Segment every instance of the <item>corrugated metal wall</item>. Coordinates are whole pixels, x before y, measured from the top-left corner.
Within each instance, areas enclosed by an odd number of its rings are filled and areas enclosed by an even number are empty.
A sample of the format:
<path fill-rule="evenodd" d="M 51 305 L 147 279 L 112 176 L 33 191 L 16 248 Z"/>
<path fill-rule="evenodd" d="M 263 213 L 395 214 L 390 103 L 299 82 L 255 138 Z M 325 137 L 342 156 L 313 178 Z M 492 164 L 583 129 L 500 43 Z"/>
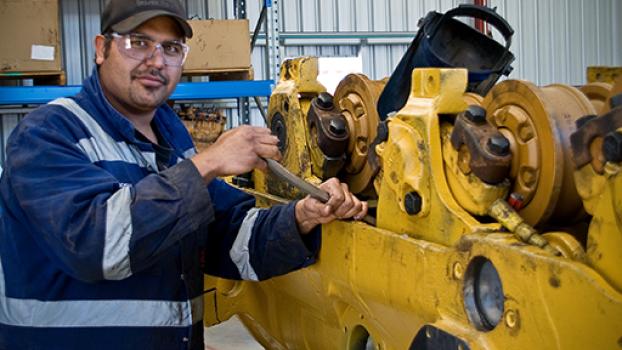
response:
<path fill-rule="evenodd" d="M 512 50 L 517 58 L 514 64 L 515 70 L 511 76 L 532 81 L 540 85 L 555 83 L 562 83 L 574 85 L 581 85 L 586 83 L 586 67 L 599 65 L 622 66 L 622 24 L 619 20 L 622 13 L 622 1 L 618 0 L 489 0 L 489 6 L 498 7 L 498 11 L 514 28 L 516 33 L 513 40 Z"/>
<path fill-rule="evenodd" d="M 541 85 L 557 82 L 577 85 L 585 83 L 585 68 L 591 65 L 622 65 L 622 24 L 617 19 L 622 11 L 622 0 L 489 0 L 489 5 L 498 7 L 498 12 L 508 20 L 516 32 L 513 42 L 512 50 L 517 58 L 511 77 L 529 80 Z M 390 32 L 415 33 L 419 19 L 431 10 L 443 12 L 467 0 L 279 0 L 282 41 L 282 58 L 304 55 L 333 56 L 362 56 L 364 73 L 376 80 L 389 75 L 405 50 L 410 38 L 395 40 L 382 34 L 371 39 L 365 37 L 370 32 Z M 64 64 L 69 84 L 80 84 L 93 68 L 93 38 L 99 31 L 99 22 L 104 0 L 60 0 L 62 13 Z M 184 0 L 189 16 L 197 18 L 234 18 L 233 0 Z M 0 127 L 0 138 L 4 144 L 9 133 L 22 114 L 0 109 L 2 120 Z M 257 79 L 265 76 L 265 46 L 260 38 L 252 57 Z M 252 30 L 258 18 L 263 0 L 246 0 Z M 290 40 L 286 37 L 302 32 L 316 34 L 312 40 Z M 335 33 L 351 32 L 349 39 L 337 38 Z M 235 109 L 227 112 L 229 120 L 237 120 Z M 262 123 L 258 113 L 254 110 L 252 123 Z M 4 146 L 0 154 L 0 161 L 4 161 Z"/>

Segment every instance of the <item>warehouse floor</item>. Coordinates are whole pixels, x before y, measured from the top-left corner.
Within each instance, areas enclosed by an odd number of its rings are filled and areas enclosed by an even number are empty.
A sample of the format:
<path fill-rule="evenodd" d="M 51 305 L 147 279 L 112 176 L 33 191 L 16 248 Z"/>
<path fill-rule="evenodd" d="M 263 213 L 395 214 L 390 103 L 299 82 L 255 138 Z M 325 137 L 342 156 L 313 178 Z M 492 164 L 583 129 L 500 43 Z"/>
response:
<path fill-rule="evenodd" d="M 242 324 L 237 316 L 235 316 L 230 319 L 218 325 L 207 328 L 205 328 L 204 336 L 205 340 L 205 350 L 263 350 L 264 348 L 257 342 L 254 339 L 248 331 Z"/>

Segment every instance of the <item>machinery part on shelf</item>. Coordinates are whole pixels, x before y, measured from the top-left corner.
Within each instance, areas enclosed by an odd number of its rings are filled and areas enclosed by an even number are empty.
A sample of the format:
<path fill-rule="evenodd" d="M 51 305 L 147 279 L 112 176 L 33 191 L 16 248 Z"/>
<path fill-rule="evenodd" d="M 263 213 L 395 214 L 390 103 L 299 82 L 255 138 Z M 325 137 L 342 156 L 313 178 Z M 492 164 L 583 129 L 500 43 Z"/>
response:
<path fill-rule="evenodd" d="M 221 135 L 224 130 L 226 122 L 226 117 L 221 110 L 211 107 L 203 107 L 199 108 L 194 106 L 186 105 L 181 105 L 179 110 L 175 111 L 179 115 L 191 136 L 198 151 L 202 151 L 210 145 L 215 142 L 217 138 Z"/>
<path fill-rule="evenodd" d="M 622 78 L 622 67 L 613 67 L 595 66 L 591 66 L 587 68 L 587 83 L 599 82 L 612 83 L 617 79 Z"/>
<path fill-rule="evenodd" d="M 377 171 L 368 161 L 368 152 L 372 143 L 376 137 L 379 121 L 376 105 L 380 94 L 386 83 L 386 79 L 382 80 L 371 80 L 362 74 L 349 74 L 340 82 L 335 91 L 335 101 L 346 120 L 350 134 L 346 164 L 342 172 L 343 179 L 348 185 L 350 190 L 356 194 L 360 193 L 370 195 L 373 190 L 373 178 Z"/>
<path fill-rule="evenodd" d="M 282 155 L 281 163 L 295 175 L 313 184 L 318 184 L 322 181 L 313 174 L 310 165 L 311 153 L 307 142 L 309 138 L 307 124 L 307 115 L 313 99 L 326 90 L 317 80 L 318 72 L 318 59 L 314 57 L 302 57 L 286 60 L 281 64 L 280 78 L 270 98 L 268 109 L 268 126 L 280 141 L 279 145 Z M 299 189 L 268 173 L 265 177 L 261 176 L 254 180 L 258 191 L 268 193 L 290 199 L 300 198 L 304 196 Z"/>
<path fill-rule="evenodd" d="M 442 14 L 435 12 L 429 12 L 420 22 L 418 33 L 391 76 L 379 99 L 377 108 L 381 120 L 385 120 L 390 112 L 396 112 L 402 108 L 408 99 L 411 83 L 411 73 L 413 69 L 428 67 L 468 68 L 468 91 L 477 93 L 484 96 L 502 75 L 509 75 L 512 70 L 511 64 L 514 60 L 514 56 L 509 50 L 514 32 L 509 23 L 492 9 L 488 7 L 466 4 L 461 5 Z M 463 16 L 485 20 L 497 29 L 502 35 L 505 41 L 505 46 L 455 18 Z"/>
<path fill-rule="evenodd" d="M 586 121 L 575 133 L 571 135 L 572 149 L 576 163 L 576 169 L 574 173 L 575 181 L 578 192 L 582 199 L 585 209 L 592 217 L 588 231 L 587 244 L 587 261 L 621 292 L 622 290 L 622 254 L 618 251 L 622 245 L 622 106 L 613 109 L 603 116 Z"/>
<path fill-rule="evenodd" d="M 459 203 L 447 182 L 447 174 L 443 160 L 441 116 L 458 114 L 466 109 L 463 96 L 467 81 L 466 69 L 455 69 L 423 68 L 413 70 L 411 94 L 405 107 L 381 124 L 386 124 L 388 130 L 386 141 L 378 143 L 374 150 L 380 165 L 380 170 L 374 181 L 378 196 L 377 227 L 450 246 L 456 244 L 464 232 L 499 230 L 499 224 L 488 225 L 480 223 Z M 485 197 L 490 200 L 497 199 L 500 194 L 495 189 L 493 198 Z M 468 192 L 463 198 L 469 197 Z"/>
<path fill-rule="evenodd" d="M 585 94 L 592 104 L 598 116 L 599 115 L 605 113 L 610 109 L 607 102 L 610 95 L 613 87 L 611 83 L 597 82 L 589 83 L 580 87 L 580 91 Z"/>
<path fill-rule="evenodd" d="M 539 247 L 554 255 L 561 255 L 561 253 L 552 247 L 547 240 L 536 231 L 533 227 L 526 223 L 522 217 L 503 199 L 497 199 L 489 209 L 489 215 L 495 219 L 522 241 L 529 244 Z"/>
<path fill-rule="evenodd" d="M 594 108 L 585 95 L 575 88 L 565 85 L 551 85 L 540 88 L 526 81 L 507 80 L 496 85 L 484 99 L 484 107 L 487 111 L 487 118 L 509 140 L 512 157 L 512 165 L 510 173 L 512 184 L 511 192 L 522 198 L 522 207 L 519 212 L 526 222 L 533 226 L 548 222 L 566 224 L 570 224 L 584 218 L 584 211 L 573 181 L 573 164 L 569 140 L 570 134 L 576 130 L 576 121 L 581 117 L 595 114 Z"/>
<path fill-rule="evenodd" d="M 345 162 L 349 138 L 349 131 L 346 120 L 333 101 L 333 97 L 328 92 L 321 92 L 319 96 L 313 99 L 307 115 L 308 143 L 312 161 L 311 165 L 313 174 L 319 178 L 325 180 L 331 177 L 335 177 L 342 168 Z"/>

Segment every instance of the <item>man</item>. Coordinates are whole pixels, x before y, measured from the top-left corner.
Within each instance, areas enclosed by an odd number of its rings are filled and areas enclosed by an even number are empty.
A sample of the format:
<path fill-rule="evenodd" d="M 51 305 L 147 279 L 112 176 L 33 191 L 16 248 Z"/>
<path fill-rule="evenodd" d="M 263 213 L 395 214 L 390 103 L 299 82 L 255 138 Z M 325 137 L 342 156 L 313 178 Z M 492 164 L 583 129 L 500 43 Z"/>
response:
<path fill-rule="evenodd" d="M 361 218 L 368 208 L 333 178 L 320 186 L 332 195 L 326 205 L 308 197 L 288 205 L 264 209 L 253 208 L 254 199 L 216 178 L 266 167 L 263 158 L 279 158 L 277 139 L 265 128 L 243 126 L 223 134 L 212 147 L 196 155 L 187 131 L 165 102 L 179 80 L 187 49 L 184 40 L 192 35 L 182 7 L 176 0 L 111 0 L 102 14 L 102 34 L 95 38 L 97 68 L 85 82 L 82 91 L 73 98 L 57 100 L 30 113 L 12 133 L 7 146 L 7 161 L 0 183 L 0 349 L 202 349 L 202 271 L 227 278 L 261 280 L 312 264 L 319 245 L 319 224 L 338 218 Z"/>

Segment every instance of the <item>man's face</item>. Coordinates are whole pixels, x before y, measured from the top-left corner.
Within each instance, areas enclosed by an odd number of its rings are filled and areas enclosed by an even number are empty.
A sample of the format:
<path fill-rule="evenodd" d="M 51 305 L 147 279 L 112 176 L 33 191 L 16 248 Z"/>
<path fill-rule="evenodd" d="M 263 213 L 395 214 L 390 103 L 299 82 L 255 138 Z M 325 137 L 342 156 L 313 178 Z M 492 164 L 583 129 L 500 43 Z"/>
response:
<path fill-rule="evenodd" d="M 104 38 L 99 35 L 96 39 L 96 61 L 100 66 L 99 70 L 101 83 L 107 98 L 122 113 L 127 112 L 135 114 L 151 112 L 164 102 L 173 91 L 181 76 L 181 67 L 165 65 L 162 50 L 156 50 L 152 57 L 142 61 L 129 57 L 120 52 L 119 45 L 121 41 L 113 39 L 108 52 L 104 56 Z M 157 42 L 176 40 L 181 41 L 182 35 L 175 21 L 168 17 L 156 17 L 144 23 L 133 31 L 147 36 Z"/>

